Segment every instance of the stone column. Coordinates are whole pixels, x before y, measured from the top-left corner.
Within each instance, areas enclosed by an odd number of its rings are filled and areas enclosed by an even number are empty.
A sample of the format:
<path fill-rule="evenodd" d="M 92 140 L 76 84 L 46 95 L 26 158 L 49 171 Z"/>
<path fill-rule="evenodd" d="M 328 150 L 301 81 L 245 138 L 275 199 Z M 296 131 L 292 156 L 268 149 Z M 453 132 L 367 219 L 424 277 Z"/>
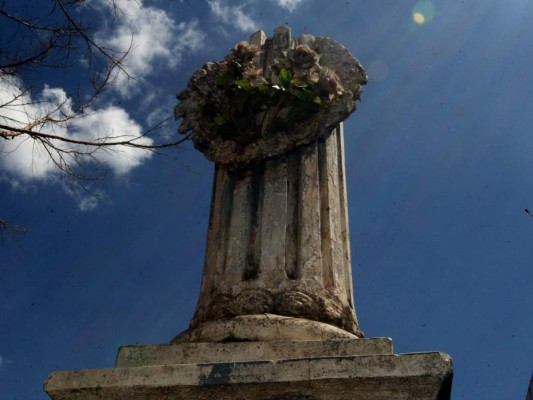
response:
<path fill-rule="evenodd" d="M 343 134 L 341 125 L 329 137 L 299 148 L 275 159 L 262 162 L 250 168 L 232 172 L 220 164 L 216 164 L 203 280 L 198 305 L 190 328 L 195 328 L 205 322 L 238 316 L 269 313 L 284 316 L 304 318 L 333 325 L 359 336 L 359 330 L 353 303 L 343 151 Z"/>
<path fill-rule="evenodd" d="M 239 317 L 245 333 L 239 339 L 258 340 L 257 331 L 252 326 L 275 324 L 279 336 L 280 320 L 266 314 L 302 319 L 299 325 L 311 328 L 319 339 L 332 330 L 331 326 L 340 328 L 335 335 L 342 337 L 362 337 L 355 313 L 352 288 L 349 233 L 344 164 L 343 129 L 342 122 L 333 132 L 310 143 L 291 150 L 272 159 L 261 161 L 244 168 L 234 170 L 216 163 L 203 279 L 197 308 L 188 332 L 178 337 L 174 341 L 214 341 L 235 339 L 236 333 L 226 326 L 229 318 Z M 290 46 L 290 29 L 282 27 L 277 29 L 272 40 L 266 41 L 261 31 L 252 36 L 252 43 L 263 45 L 262 63 L 269 63 L 273 56 Z M 298 339 L 294 322 L 284 319 L 282 325 L 287 326 L 286 338 Z M 259 329 L 261 340 L 269 339 L 268 330 Z M 211 334 L 205 331 L 206 322 L 210 325 Z"/>

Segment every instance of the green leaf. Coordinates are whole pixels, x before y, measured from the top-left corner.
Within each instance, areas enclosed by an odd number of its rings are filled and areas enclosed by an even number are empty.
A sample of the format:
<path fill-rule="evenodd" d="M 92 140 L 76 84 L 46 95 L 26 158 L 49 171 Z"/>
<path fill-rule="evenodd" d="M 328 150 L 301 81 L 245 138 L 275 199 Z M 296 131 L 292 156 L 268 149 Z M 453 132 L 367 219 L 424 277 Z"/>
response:
<path fill-rule="evenodd" d="M 309 86 L 308 84 L 304 82 L 299 79 L 295 78 L 293 78 L 292 80 L 291 78 L 290 84 L 291 86 L 299 88 L 306 88 Z"/>
<path fill-rule="evenodd" d="M 229 71 L 226 71 L 218 76 L 216 79 L 216 84 L 220 86 L 230 86 L 234 79 L 234 78 L 233 74 Z"/>
<path fill-rule="evenodd" d="M 282 68 L 279 73 L 279 76 L 278 76 L 281 86 L 286 87 L 290 86 L 291 80 L 293 75 L 291 71 L 284 68 Z"/>
<path fill-rule="evenodd" d="M 252 86 L 251 85 L 247 80 L 243 79 L 238 79 L 240 80 L 235 80 L 234 83 L 238 88 L 245 90 L 251 90 Z"/>
<path fill-rule="evenodd" d="M 289 90 L 289 91 L 292 95 L 305 102 L 310 102 L 314 100 L 315 94 L 311 91 L 305 88 L 293 88 Z"/>
<path fill-rule="evenodd" d="M 218 126 L 221 126 L 226 124 L 230 121 L 223 115 L 221 114 L 217 114 L 219 115 L 215 116 L 214 121 Z"/>
<path fill-rule="evenodd" d="M 320 97 L 318 96 L 317 96 L 313 99 L 313 103 L 317 104 L 322 105 L 322 101 Z"/>
<path fill-rule="evenodd" d="M 269 87 L 267 84 L 260 84 L 256 86 L 257 90 L 261 93 L 264 93 L 268 91 Z"/>

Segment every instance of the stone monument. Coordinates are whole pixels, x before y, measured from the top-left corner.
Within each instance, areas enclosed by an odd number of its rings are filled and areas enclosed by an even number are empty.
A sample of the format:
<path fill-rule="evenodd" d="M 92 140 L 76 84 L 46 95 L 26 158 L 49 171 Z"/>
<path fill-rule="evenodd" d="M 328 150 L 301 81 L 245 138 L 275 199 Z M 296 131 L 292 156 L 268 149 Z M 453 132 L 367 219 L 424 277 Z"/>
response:
<path fill-rule="evenodd" d="M 279 27 L 268 40 L 262 31 L 252 35 L 250 43 L 242 42 L 221 62 L 207 64 L 195 73 L 185 90 L 177 96 L 182 101 L 176 109 L 176 117 L 182 120 L 179 132 L 190 135 L 195 147 L 216 163 L 203 278 L 197 308 L 188 330 L 176 336 L 169 345 L 127 346 L 120 348 L 115 368 L 52 373 L 44 387 L 53 400 L 90 399 L 389 399 L 449 399 L 452 373 L 451 359 L 441 352 L 393 355 L 391 339 L 386 338 L 364 339 L 356 317 L 353 296 L 345 177 L 342 121 L 353 112 L 367 78 L 362 67 L 345 48 L 328 38 L 315 38 L 307 34 L 292 41 L 288 27 Z"/>

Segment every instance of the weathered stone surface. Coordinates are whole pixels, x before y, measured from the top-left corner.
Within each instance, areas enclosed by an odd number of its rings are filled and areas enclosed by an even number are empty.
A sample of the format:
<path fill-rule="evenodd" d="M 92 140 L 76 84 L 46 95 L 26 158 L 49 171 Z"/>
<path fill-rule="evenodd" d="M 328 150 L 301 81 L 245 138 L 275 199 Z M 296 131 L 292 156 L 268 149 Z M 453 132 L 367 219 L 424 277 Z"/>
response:
<path fill-rule="evenodd" d="M 251 46 L 241 41 L 224 60 L 206 64 L 192 76 L 186 89 L 177 95 L 181 102 L 175 109 L 175 117 L 182 120 L 179 131 L 183 133 L 189 133 L 195 147 L 204 153 L 208 159 L 234 170 L 244 168 L 256 162 L 285 154 L 299 146 L 304 145 L 325 137 L 354 111 L 367 77 L 363 68 L 347 49 L 329 38 L 316 38 L 307 34 L 293 41 L 290 28 L 282 26 L 275 30 L 272 38 L 267 39 L 262 31 L 251 36 Z M 234 95 L 234 86 L 224 86 L 229 71 L 235 71 L 235 58 L 245 71 L 239 76 L 241 96 Z M 260 102 L 243 101 L 242 91 L 251 91 L 260 86 L 271 95 Z M 300 84 L 280 83 L 279 72 L 281 68 L 289 72 Z M 297 93 L 304 87 L 311 91 Z M 304 107 L 299 106 L 302 101 L 306 102 Z M 261 96 L 256 91 L 253 96 Z"/>
<path fill-rule="evenodd" d="M 346 339 L 357 339 L 357 336 L 349 332 L 329 324 L 302 318 L 287 317 L 271 314 L 258 314 L 254 315 L 244 315 L 231 318 L 221 319 L 205 322 L 196 328 L 190 329 L 173 338 L 172 343 L 191 342 L 219 342 L 242 341 L 267 341 L 290 340 L 323 340 Z"/>
<path fill-rule="evenodd" d="M 180 340 L 229 340 L 228 330 L 235 334 L 235 327 L 228 328 L 227 318 L 270 314 L 305 319 L 330 325 L 347 331 L 344 337 L 362 337 L 354 308 L 349 246 L 342 123 L 318 119 L 314 122 L 302 121 L 302 129 L 289 124 L 281 134 L 272 136 L 263 131 L 255 141 L 243 141 L 244 148 L 238 151 L 233 140 L 225 140 L 219 132 L 203 144 L 196 143 L 202 135 L 201 126 L 192 136 L 198 148 L 204 145 L 216 152 L 227 153 L 227 157 L 240 159 L 236 164 L 214 157 L 216 166 L 203 280 L 197 308 L 190 325 L 190 332 L 180 335 Z M 292 41 L 290 28 L 283 26 L 276 29 L 271 39 L 259 31 L 251 36 L 252 47 L 244 42 L 239 43 L 223 64 L 240 59 L 265 79 L 277 79 L 276 88 L 280 89 L 281 67 L 285 68 L 285 73 L 314 85 L 326 84 L 329 100 L 348 95 L 346 115 L 351 112 L 366 80 L 364 70 L 345 48 L 328 38 L 315 38 L 308 34 Z M 187 110 L 194 114 L 190 104 L 208 75 L 221 73 L 225 66 L 211 63 L 192 77 L 189 97 L 184 94 L 178 114 L 187 122 Z M 274 336 L 268 328 L 258 334 L 256 316 L 239 320 L 239 340 L 256 340 Z M 294 331 L 292 339 L 331 337 L 331 329 L 319 323 L 299 324 L 299 329 Z M 268 120 L 268 113 L 280 111 L 272 105 L 263 109 L 261 120 Z M 253 329 L 246 329 L 243 320 L 252 323 Z M 260 325 L 267 326 L 272 319 L 263 319 Z M 323 104 L 323 111 L 330 114 L 331 108 Z M 316 327 L 323 327 L 327 332 L 319 334 Z M 335 56 L 321 56 L 322 50 Z M 338 68 L 343 69 L 339 77 L 334 71 Z M 297 139 L 305 131 L 306 140 Z M 232 143 L 225 151 L 223 142 Z M 320 60 L 328 60 L 323 66 Z"/>
<path fill-rule="evenodd" d="M 392 342 L 391 338 L 373 338 L 369 339 L 296 341 L 259 341 L 255 342 L 199 343 L 184 343 L 165 345 L 122 346 L 119 350 L 115 366 L 120 368 L 153 365 L 231 362 L 278 360 L 314 357 L 328 357 L 333 355 L 337 357 L 371 355 L 393 355 Z"/>
<path fill-rule="evenodd" d="M 351 279 L 344 169 L 342 131 L 339 127 L 329 137 L 302 147 L 284 156 L 262 162 L 249 169 L 235 172 L 217 163 L 203 279 L 199 302 L 191 324 L 193 334 L 181 336 L 180 340 L 226 340 L 230 335 L 221 335 L 219 329 L 226 330 L 226 322 L 204 325 L 213 321 L 247 315 L 270 314 L 307 319 L 332 325 L 349 332 L 348 337 L 361 336 L 354 309 Z M 263 328 L 261 339 L 257 337 L 255 331 L 249 330 L 249 338 L 240 336 L 240 340 L 263 340 L 266 336 L 276 338 Z M 316 331 L 306 339 L 329 337 L 330 333 L 316 336 Z M 272 319 L 267 319 L 263 325 L 267 326 Z M 244 335 L 247 331 L 244 326 L 242 330 Z M 214 336 L 209 339 L 208 332 Z"/>
<path fill-rule="evenodd" d="M 264 173 L 262 211 L 260 228 L 261 234 L 260 238 L 261 244 L 260 249 L 259 264 L 260 268 L 258 272 L 263 275 L 259 278 L 265 282 L 271 282 L 271 287 L 279 287 L 287 277 L 285 269 L 286 261 L 287 224 L 288 202 L 288 166 L 284 159 L 278 159 L 267 161 Z"/>
<path fill-rule="evenodd" d="M 138 367 L 57 372 L 51 374 L 44 388 L 54 400 L 90 400 L 147 399 L 169 400 L 184 399 L 191 400 L 237 399 L 280 400 L 284 399 L 359 400 L 411 400 L 415 399 L 434 400 L 449 399 L 451 382 L 451 360 L 447 355 L 440 353 L 420 353 L 399 355 L 341 356 L 276 360 L 191 364 L 158 365 Z"/>
<path fill-rule="evenodd" d="M 347 201 L 346 176 L 344 172 L 345 166 L 344 139 L 344 128 L 342 123 L 338 128 L 339 132 L 337 138 L 338 168 L 338 172 L 339 176 L 338 180 L 339 186 L 339 205 L 340 217 L 341 241 L 343 249 L 343 259 L 345 275 L 345 281 L 344 283 L 350 306 L 355 309 L 353 292 L 353 288 L 351 264 L 350 235 L 349 237 L 349 223 Z M 356 319 L 356 324 L 358 324 Z"/>
<path fill-rule="evenodd" d="M 321 235 L 320 216 L 320 203 L 319 174 L 321 169 L 326 168 L 326 165 L 319 165 L 317 143 L 313 143 L 302 148 L 300 152 L 300 169 L 298 201 L 298 249 L 297 276 L 303 282 L 311 284 L 318 279 L 326 288 L 328 283 L 324 279 L 322 271 L 323 262 L 322 258 L 321 245 L 322 240 L 328 240 Z M 309 306 L 305 300 L 302 304 L 302 308 Z"/>

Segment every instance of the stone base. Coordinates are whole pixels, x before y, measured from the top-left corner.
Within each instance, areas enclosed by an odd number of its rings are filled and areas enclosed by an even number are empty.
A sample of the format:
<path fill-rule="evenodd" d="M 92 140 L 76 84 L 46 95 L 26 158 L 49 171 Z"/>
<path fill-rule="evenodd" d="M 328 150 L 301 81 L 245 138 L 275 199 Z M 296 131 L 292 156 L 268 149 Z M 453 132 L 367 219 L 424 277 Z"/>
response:
<path fill-rule="evenodd" d="M 357 339 L 358 336 L 338 327 L 325 323 L 302 318 L 296 318 L 265 313 L 261 314 L 244 315 L 225 319 L 220 319 L 203 323 L 197 327 L 181 333 L 172 340 L 172 344 L 187 342 L 221 342 L 256 341 L 284 341 L 303 340 L 312 341 L 346 339 Z"/>
<path fill-rule="evenodd" d="M 131 346 L 122 347 L 119 351 L 115 368 L 52 373 L 45 384 L 45 389 L 53 400 L 131 399 L 142 400 L 154 399 L 163 400 L 177 399 L 228 400 L 294 400 L 298 399 L 343 400 L 428 399 L 441 400 L 450 398 L 452 365 L 450 357 L 440 352 L 393 355 L 391 339 L 344 340 L 212 343 L 183 343 L 171 345 Z"/>

